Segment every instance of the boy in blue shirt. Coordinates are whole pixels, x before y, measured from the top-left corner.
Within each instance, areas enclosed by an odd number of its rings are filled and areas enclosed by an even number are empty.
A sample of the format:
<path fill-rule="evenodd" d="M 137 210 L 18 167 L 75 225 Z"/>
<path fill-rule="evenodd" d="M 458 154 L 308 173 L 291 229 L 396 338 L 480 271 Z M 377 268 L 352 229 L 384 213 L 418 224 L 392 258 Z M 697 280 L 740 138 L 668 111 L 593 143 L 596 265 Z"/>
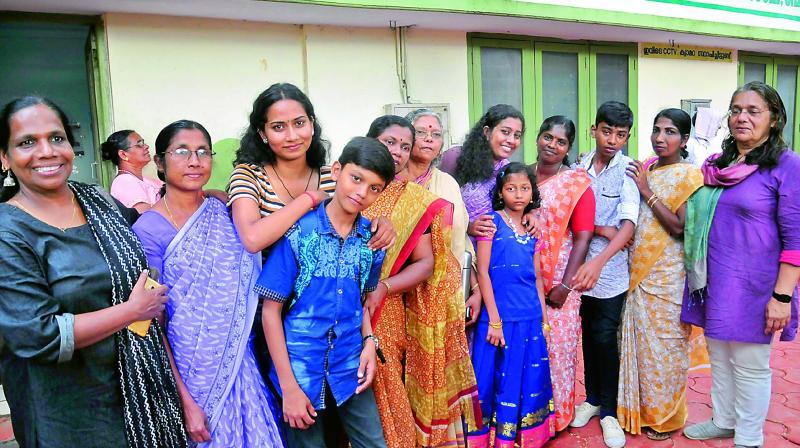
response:
<path fill-rule="evenodd" d="M 364 311 L 362 298 L 377 287 L 385 253 L 368 250 L 367 243 L 371 236 L 370 222 L 359 213 L 370 206 L 394 176 L 394 162 L 387 148 L 377 140 L 358 136 L 350 141 L 332 167 L 333 178 L 338 182 L 333 197 L 302 217 L 273 247 L 255 287 L 257 293 L 264 299 L 262 320 L 271 359 L 270 376 L 283 398 L 283 411 L 289 447 L 325 447 L 322 418 L 316 411 L 334 407 L 354 447 L 385 447 L 381 423 L 371 385 L 375 375 L 379 341 L 373 336 L 368 313 Z"/>

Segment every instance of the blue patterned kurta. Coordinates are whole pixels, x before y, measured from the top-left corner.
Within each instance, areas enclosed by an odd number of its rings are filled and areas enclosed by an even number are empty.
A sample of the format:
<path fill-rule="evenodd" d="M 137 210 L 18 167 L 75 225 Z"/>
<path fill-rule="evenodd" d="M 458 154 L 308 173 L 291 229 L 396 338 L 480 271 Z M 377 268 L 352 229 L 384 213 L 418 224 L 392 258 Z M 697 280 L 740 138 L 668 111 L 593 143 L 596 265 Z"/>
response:
<path fill-rule="evenodd" d="M 293 373 L 299 385 L 316 409 L 325 409 L 325 383 L 329 386 L 338 407 L 353 395 L 358 385 L 357 373 L 362 345 L 362 294 L 377 287 L 384 255 L 384 251 L 374 252 L 366 247 L 372 234 L 369 229 L 370 221 L 358 215 L 351 233 L 343 239 L 333 227 L 325 211 L 327 203 L 303 216 L 272 248 L 255 288 L 256 292 L 264 298 L 282 303 L 289 302 L 284 324 L 286 345 Z M 280 390 L 276 369 L 273 364 L 270 368 L 270 377 L 274 385 Z"/>

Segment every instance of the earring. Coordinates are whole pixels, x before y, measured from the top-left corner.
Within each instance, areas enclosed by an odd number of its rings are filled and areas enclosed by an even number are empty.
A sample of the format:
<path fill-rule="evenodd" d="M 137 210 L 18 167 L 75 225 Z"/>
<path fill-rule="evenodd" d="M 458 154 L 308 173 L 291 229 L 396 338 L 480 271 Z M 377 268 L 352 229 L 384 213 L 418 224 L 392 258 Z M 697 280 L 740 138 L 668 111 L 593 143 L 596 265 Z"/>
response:
<path fill-rule="evenodd" d="M 5 178 L 3 182 L 3 187 L 12 187 L 16 186 L 16 183 L 14 178 L 10 170 L 7 170 L 6 173 L 7 173 Z"/>
<path fill-rule="evenodd" d="M 262 138 L 262 142 L 266 145 L 268 145 L 268 143 L 269 143 L 267 138 L 263 137 Z"/>

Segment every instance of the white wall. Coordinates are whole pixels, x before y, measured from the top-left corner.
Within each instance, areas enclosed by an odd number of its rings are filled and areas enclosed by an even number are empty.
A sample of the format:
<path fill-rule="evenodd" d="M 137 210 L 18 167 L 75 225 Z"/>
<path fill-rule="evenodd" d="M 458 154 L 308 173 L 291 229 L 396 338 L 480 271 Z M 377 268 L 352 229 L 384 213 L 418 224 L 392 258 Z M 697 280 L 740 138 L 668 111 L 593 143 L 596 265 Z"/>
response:
<path fill-rule="evenodd" d="M 731 95 L 738 85 L 738 61 L 730 63 L 684 60 L 647 58 L 639 57 L 638 62 L 638 128 L 639 159 L 643 159 L 653 154 L 650 136 L 653 119 L 660 110 L 671 107 L 681 108 L 680 99 L 712 99 L 711 108 L 721 111 L 727 110 Z"/>
<path fill-rule="evenodd" d="M 207 127 L 215 142 L 240 136 L 256 95 L 275 82 L 291 82 L 306 90 L 314 104 L 325 135 L 332 143 L 331 157 L 336 158 L 350 137 L 365 134 L 372 119 L 383 113 L 384 104 L 402 102 L 396 71 L 394 33 L 388 26 L 384 29 L 278 25 L 265 23 L 128 14 L 107 14 L 105 18 L 108 45 L 115 130 L 133 127 L 152 145 L 157 134 L 166 124 L 181 118 L 196 120 Z M 451 104 L 451 133 L 457 140 L 468 131 L 467 54 L 465 32 L 413 30 L 408 31 L 407 47 L 409 92 L 414 102 L 442 102 Z"/>

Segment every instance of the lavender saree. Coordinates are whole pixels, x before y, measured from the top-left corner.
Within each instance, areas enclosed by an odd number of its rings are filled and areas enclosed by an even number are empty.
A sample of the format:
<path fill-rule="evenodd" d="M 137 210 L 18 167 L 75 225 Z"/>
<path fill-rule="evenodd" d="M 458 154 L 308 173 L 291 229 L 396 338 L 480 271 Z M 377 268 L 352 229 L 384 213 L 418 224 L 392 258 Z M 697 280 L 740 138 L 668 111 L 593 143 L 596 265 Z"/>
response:
<path fill-rule="evenodd" d="M 194 400 L 206 413 L 212 440 L 200 445 L 204 447 L 283 447 L 276 420 L 273 400 L 258 370 L 253 353 L 251 331 L 258 298 L 252 290 L 260 270 L 260 254 L 249 254 L 241 244 L 225 205 L 216 199 L 207 199 L 178 232 L 161 214 L 154 211 L 145 212 L 134 226 L 134 230 L 142 241 L 151 266 L 161 270 L 161 282 L 169 287 L 169 300 L 166 307 L 167 321 L 167 335 L 179 373 Z"/>

